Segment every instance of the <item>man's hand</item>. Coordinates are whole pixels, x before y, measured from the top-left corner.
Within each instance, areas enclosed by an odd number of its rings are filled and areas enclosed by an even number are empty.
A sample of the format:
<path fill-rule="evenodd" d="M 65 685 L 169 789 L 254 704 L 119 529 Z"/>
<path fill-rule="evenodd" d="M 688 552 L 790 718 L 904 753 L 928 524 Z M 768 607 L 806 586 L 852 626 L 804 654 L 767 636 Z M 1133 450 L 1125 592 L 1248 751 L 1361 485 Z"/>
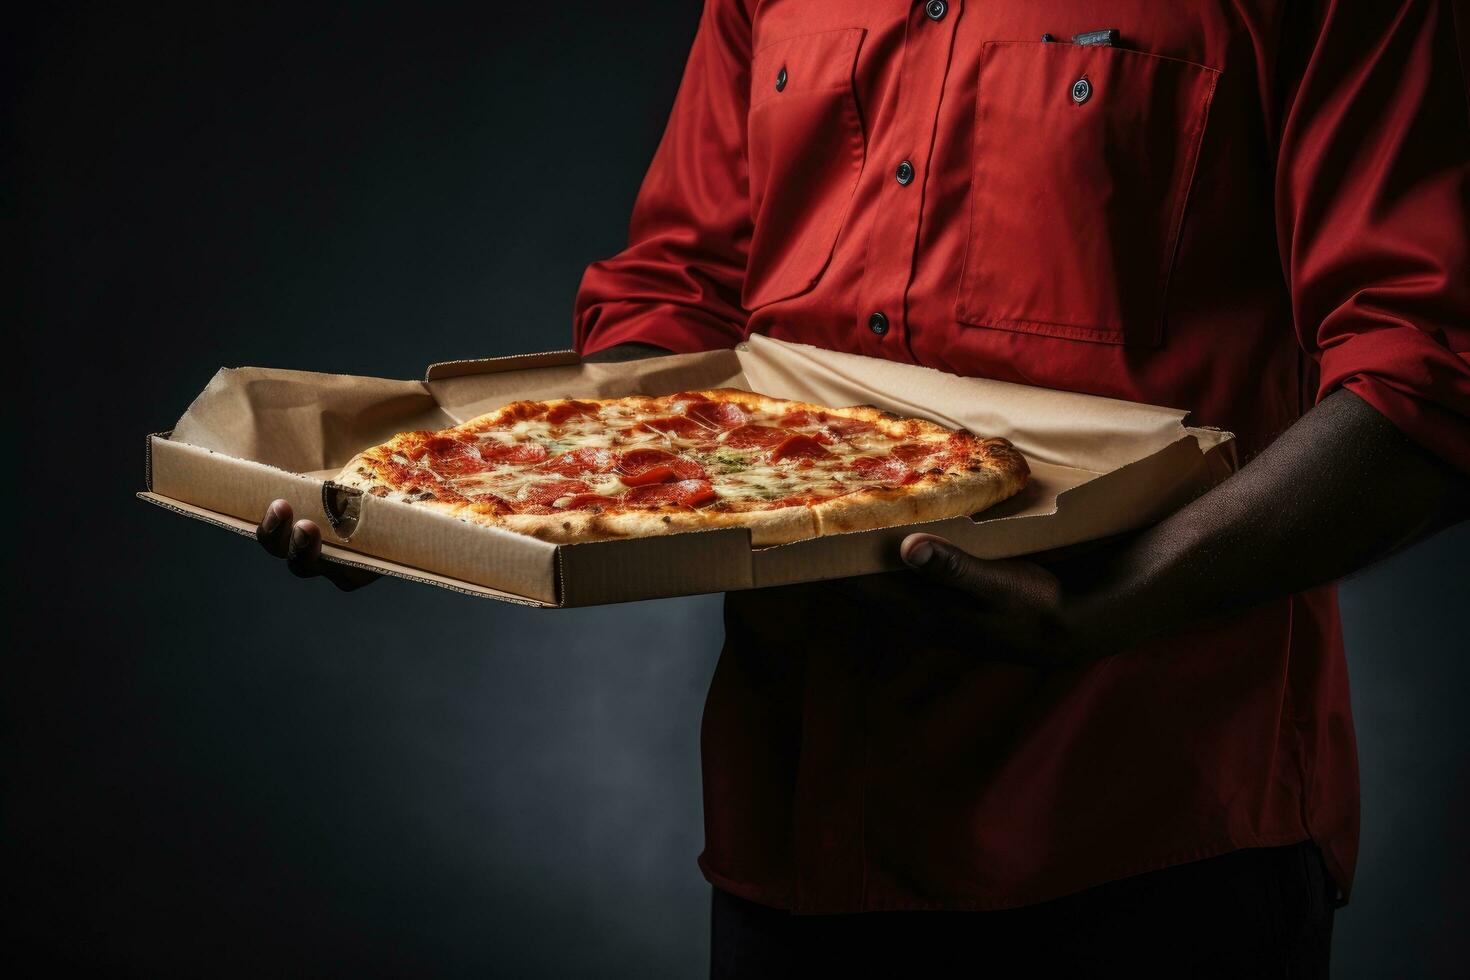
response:
<path fill-rule="evenodd" d="M 300 578 L 323 577 L 344 591 L 352 591 L 380 578 L 377 573 L 334 562 L 321 556 L 321 532 L 314 522 L 307 520 L 293 521 L 293 512 L 288 502 L 279 498 L 270 504 L 256 531 L 256 537 L 265 550 L 275 557 L 284 559 L 289 570 Z"/>
<path fill-rule="evenodd" d="M 1049 568 L 1037 562 L 1023 559 L 987 560 L 975 558 L 946 540 L 930 534 L 911 534 L 900 545 L 901 558 L 913 571 L 911 575 L 890 576 L 884 587 L 886 601 L 893 603 L 895 587 L 900 601 L 919 607 L 927 602 L 932 610 L 936 591 L 952 592 L 953 600 L 945 602 L 944 629 L 960 631 L 974 638 L 977 652 L 985 658 L 1054 667 L 1079 666 L 1119 650 L 1126 639 L 1108 628 L 1092 612 L 1096 607 Z"/>
<path fill-rule="evenodd" d="M 1057 668 L 1082 666 L 1122 649 L 1130 639 L 1100 614 L 1105 605 L 1095 601 L 1096 591 L 1085 584 L 1089 578 L 1081 569 L 1087 558 L 1047 562 L 1024 559 L 987 560 L 976 558 L 946 540 L 931 534 L 911 534 L 903 540 L 899 553 L 910 571 L 873 575 L 845 582 L 859 608 L 885 608 L 894 611 L 891 617 L 920 632 L 933 632 L 932 639 L 942 644 L 965 643 L 981 659 Z"/>
<path fill-rule="evenodd" d="M 1347 391 L 1337 391 L 1317 405 L 1240 472 L 1153 527 L 1113 546 L 1045 565 L 1026 560 L 980 560 L 934 535 L 914 534 L 904 539 L 899 552 L 912 573 L 863 579 L 873 601 L 896 605 L 918 628 L 934 628 L 970 640 L 978 657 L 1049 666 L 1077 665 L 1128 648 L 1143 640 L 1340 578 L 1467 516 L 1467 481 L 1411 441 L 1375 409 Z"/>

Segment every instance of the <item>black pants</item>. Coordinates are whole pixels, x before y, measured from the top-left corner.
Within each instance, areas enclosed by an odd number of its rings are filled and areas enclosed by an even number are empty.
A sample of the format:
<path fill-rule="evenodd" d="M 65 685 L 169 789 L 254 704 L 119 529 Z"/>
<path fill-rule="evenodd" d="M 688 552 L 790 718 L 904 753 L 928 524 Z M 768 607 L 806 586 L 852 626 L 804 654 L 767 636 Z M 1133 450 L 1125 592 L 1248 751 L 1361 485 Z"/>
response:
<path fill-rule="evenodd" d="M 1312 980 L 1327 977 L 1335 890 L 1316 846 L 1309 842 L 1283 847 L 1249 849 L 1115 881 L 1053 901 L 1012 910 L 977 912 L 878 912 L 832 916 L 797 916 L 714 890 L 711 976 L 717 980 L 806 976 L 975 977 L 1048 976 L 1061 973 L 1080 978 L 1105 975 Z"/>

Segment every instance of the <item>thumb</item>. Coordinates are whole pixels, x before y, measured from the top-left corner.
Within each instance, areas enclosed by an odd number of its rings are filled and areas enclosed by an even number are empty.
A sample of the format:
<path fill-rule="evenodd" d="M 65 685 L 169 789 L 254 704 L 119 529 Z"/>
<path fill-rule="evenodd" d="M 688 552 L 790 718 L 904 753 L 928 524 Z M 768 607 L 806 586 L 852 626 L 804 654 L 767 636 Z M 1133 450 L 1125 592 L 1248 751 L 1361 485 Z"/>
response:
<path fill-rule="evenodd" d="M 926 579 L 954 587 L 977 591 L 981 588 L 983 562 L 942 538 L 928 534 L 911 534 L 900 544 L 900 555 L 903 561 Z"/>

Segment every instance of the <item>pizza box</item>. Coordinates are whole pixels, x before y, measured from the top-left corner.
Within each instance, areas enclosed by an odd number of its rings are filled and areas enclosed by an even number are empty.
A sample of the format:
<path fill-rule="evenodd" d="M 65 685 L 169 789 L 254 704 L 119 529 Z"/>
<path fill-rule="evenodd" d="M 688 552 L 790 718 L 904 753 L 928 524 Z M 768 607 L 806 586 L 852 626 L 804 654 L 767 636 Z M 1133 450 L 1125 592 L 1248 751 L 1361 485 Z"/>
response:
<path fill-rule="evenodd" d="M 1184 425 L 1186 411 L 941 373 L 935 370 L 757 337 L 733 349 L 618 363 L 584 363 L 569 351 L 433 364 L 421 382 L 250 367 L 220 370 L 171 431 L 148 436 L 145 501 L 250 536 L 270 501 L 280 497 L 323 528 L 323 554 L 334 560 L 474 595 L 536 605 L 568 607 L 772 586 L 881 572 L 899 567 L 898 543 L 915 529 L 933 532 L 982 557 L 1006 557 L 1062 547 L 1135 529 L 1157 521 L 1230 473 L 1236 464 L 1232 434 Z M 753 548 L 745 528 L 724 528 L 636 539 L 558 545 L 337 486 L 331 480 L 354 454 L 403 430 L 445 428 L 519 399 L 665 394 L 722 385 L 835 406 L 866 404 L 1011 441 L 1028 457 L 1033 477 L 1022 493 L 978 515 Z"/>

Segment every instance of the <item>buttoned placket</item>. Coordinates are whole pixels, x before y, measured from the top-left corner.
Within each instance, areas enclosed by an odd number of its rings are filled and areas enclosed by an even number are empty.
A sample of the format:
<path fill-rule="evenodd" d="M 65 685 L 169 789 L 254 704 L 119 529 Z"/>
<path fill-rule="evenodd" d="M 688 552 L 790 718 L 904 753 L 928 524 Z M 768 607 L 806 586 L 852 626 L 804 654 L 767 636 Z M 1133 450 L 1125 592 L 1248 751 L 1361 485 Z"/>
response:
<path fill-rule="evenodd" d="M 913 361 L 907 338 L 906 297 L 913 273 L 925 179 L 934 140 L 940 98 L 950 63 L 954 32 L 963 0 L 946 0 L 942 9 L 925 0 L 915 0 L 907 18 L 896 105 L 881 114 L 882 123 L 868 149 L 867 179 L 882 180 L 866 251 L 867 258 L 854 320 L 863 351 L 877 357 Z M 867 884 L 866 821 L 868 700 L 872 693 L 867 661 L 851 647 L 844 653 L 816 650 L 808 663 L 801 756 L 793 803 L 794 880 L 792 901 L 796 911 L 819 913 L 865 905 Z"/>
<path fill-rule="evenodd" d="M 939 105 L 951 59 L 955 28 L 962 12 L 962 0 L 950 0 L 942 4 L 917 0 L 909 10 L 897 85 L 897 101 L 885 132 L 877 133 L 869 150 L 870 172 L 881 176 L 884 184 L 877 195 L 854 322 L 863 352 L 890 359 L 913 361 L 907 312 L 907 291 L 913 276 L 927 170 L 935 137 Z"/>

